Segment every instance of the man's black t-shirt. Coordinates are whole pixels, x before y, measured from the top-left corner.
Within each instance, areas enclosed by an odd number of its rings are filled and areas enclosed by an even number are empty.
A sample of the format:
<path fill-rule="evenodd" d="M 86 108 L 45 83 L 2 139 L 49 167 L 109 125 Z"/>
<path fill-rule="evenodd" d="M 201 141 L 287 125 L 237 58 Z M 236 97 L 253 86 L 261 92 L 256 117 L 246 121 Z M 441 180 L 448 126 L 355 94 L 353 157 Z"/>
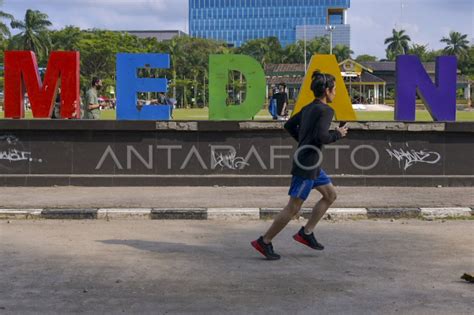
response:
<path fill-rule="evenodd" d="M 286 92 L 282 92 L 274 94 L 273 98 L 276 99 L 277 103 L 277 115 L 282 116 L 286 113 L 282 113 L 283 107 L 285 103 L 288 105 L 288 96 Z"/>
<path fill-rule="evenodd" d="M 291 174 L 309 179 L 315 179 L 319 176 L 320 170 L 318 164 L 324 144 L 333 143 L 341 138 L 340 132 L 334 131 L 329 131 L 330 126 L 334 115 L 334 110 L 329 106 L 317 100 L 306 106 L 298 113 L 288 120 L 284 127 L 298 143 L 298 149 L 293 159 L 293 165 Z"/>

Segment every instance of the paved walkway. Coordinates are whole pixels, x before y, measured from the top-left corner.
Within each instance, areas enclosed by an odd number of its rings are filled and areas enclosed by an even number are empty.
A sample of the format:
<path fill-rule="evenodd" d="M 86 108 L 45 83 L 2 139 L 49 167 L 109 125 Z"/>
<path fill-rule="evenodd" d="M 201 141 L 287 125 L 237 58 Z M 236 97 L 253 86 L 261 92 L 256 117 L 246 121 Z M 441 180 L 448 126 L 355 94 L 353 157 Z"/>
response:
<path fill-rule="evenodd" d="M 0 208 L 115 208 L 138 208 L 142 207 L 169 208 L 281 208 L 288 202 L 287 188 L 277 187 L 59 187 L 43 188 L 21 187 L 0 187 Z M 337 187 L 338 198 L 333 207 L 360 207 L 364 208 L 377 207 L 401 207 L 405 208 L 414 207 L 474 207 L 474 187 L 460 188 L 392 187 Z M 320 197 L 319 193 L 314 191 L 304 206 L 311 207 Z"/>

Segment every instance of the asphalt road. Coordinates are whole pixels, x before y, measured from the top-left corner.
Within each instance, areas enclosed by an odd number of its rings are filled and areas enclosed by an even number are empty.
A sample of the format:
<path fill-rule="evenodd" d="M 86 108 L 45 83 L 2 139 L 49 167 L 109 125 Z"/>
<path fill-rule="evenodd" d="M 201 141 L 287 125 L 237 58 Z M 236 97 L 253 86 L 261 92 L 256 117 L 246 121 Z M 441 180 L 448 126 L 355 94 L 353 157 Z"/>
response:
<path fill-rule="evenodd" d="M 116 314 L 120 313 L 171 314 L 443 314 L 473 314 L 474 286 L 459 279 L 463 272 L 474 272 L 474 257 L 472 246 L 474 221 L 438 221 L 428 222 L 413 220 L 379 221 L 325 221 L 318 227 L 316 236 L 327 248 L 321 252 L 313 251 L 290 239 L 302 222 L 292 222 L 274 242 L 275 250 L 283 256 L 280 261 L 265 261 L 248 243 L 259 235 L 270 223 L 259 221 L 228 222 L 212 221 L 46 221 L 0 221 L 0 314 L 66 314 L 73 313 Z"/>

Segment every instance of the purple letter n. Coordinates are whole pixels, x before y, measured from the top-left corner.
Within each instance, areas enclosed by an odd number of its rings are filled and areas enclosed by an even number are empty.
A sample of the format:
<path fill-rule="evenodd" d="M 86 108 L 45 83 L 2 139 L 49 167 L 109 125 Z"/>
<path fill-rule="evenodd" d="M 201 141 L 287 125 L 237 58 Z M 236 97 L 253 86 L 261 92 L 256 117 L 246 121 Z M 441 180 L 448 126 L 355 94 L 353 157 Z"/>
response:
<path fill-rule="evenodd" d="M 434 84 L 417 56 L 405 55 L 397 56 L 396 65 L 396 90 L 395 113 L 395 120 L 402 121 L 415 121 L 416 107 L 416 96 L 417 92 L 427 108 L 434 121 L 456 121 L 456 102 L 457 60 L 455 56 L 445 56 L 436 58 L 436 83 Z"/>

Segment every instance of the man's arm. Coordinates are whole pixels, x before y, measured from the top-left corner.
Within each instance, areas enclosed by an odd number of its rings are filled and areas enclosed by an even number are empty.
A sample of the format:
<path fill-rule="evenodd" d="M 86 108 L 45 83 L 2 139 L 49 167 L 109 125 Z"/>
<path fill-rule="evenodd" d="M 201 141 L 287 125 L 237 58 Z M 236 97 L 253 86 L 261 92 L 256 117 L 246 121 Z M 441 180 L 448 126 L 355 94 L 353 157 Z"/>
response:
<path fill-rule="evenodd" d="M 297 141 L 299 141 L 299 127 L 301 119 L 301 112 L 298 113 L 290 118 L 285 124 L 284 127 L 291 136 Z"/>
<path fill-rule="evenodd" d="M 285 116 L 286 109 L 287 107 L 287 103 L 284 103 L 282 109 L 282 110 L 280 114 L 280 116 Z"/>
<path fill-rule="evenodd" d="M 91 110 L 99 108 L 101 106 L 98 104 L 89 104 L 88 107 L 89 110 Z"/>
<path fill-rule="evenodd" d="M 329 144 L 335 142 L 341 138 L 341 134 L 337 131 L 329 131 L 334 114 L 334 111 L 330 108 L 328 109 L 323 109 L 320 120 L 318 125 L 317 132 L 317 142 L 324 144 Z"/>

